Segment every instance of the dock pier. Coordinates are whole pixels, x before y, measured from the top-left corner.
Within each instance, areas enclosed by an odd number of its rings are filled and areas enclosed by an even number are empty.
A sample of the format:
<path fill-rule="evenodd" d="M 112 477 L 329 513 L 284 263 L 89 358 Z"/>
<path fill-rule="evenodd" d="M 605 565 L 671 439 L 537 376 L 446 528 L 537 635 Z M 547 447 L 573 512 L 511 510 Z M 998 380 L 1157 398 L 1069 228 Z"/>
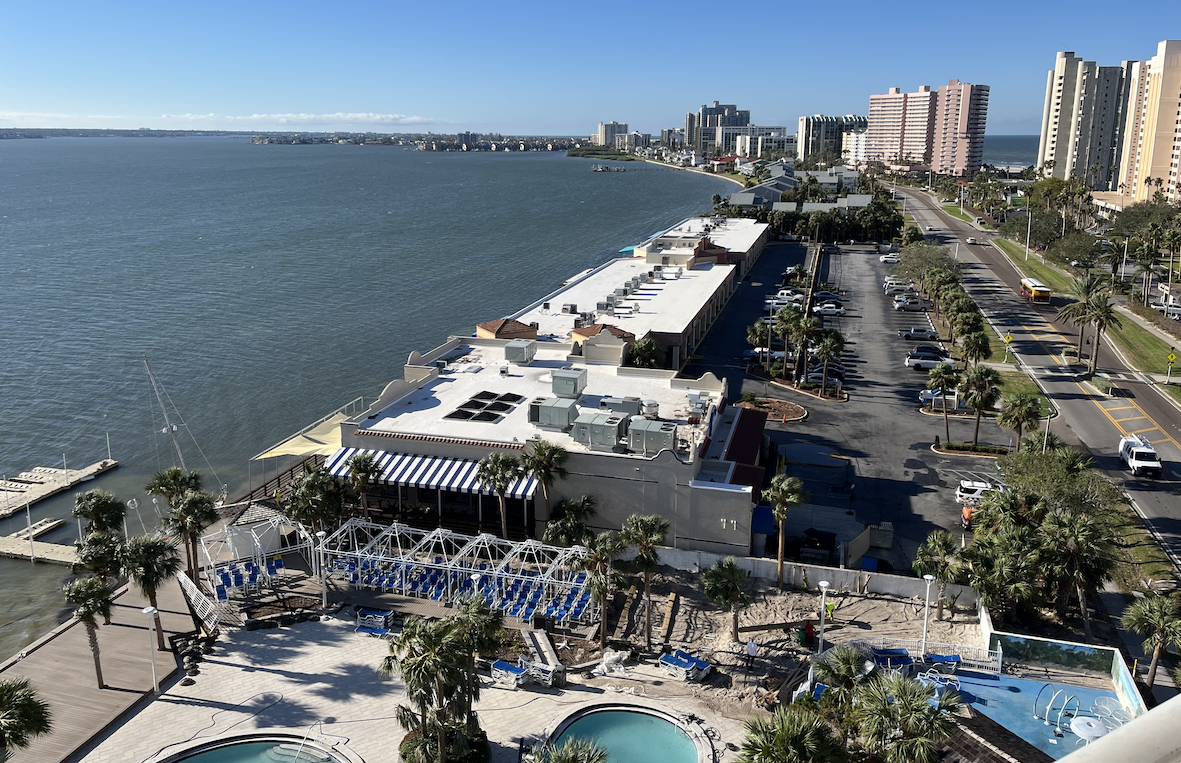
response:
<path fill-rule="evenodd" d="M 117 467 L 119 463 L 112 459 L 105 459 L 80 469 L 65 469 L 49 467 L 35 467 L 30 471 L 22 472 L 14 477 L 0 481 L 0 519 L 8 517 L 58 493 L 71 489 Z"/>

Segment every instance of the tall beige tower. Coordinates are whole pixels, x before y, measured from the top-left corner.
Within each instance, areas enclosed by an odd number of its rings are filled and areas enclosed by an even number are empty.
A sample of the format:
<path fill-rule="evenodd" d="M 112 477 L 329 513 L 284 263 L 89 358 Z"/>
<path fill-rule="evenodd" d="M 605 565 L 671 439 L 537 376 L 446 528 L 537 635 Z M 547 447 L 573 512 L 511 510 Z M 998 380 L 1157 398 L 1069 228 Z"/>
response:
<path fill-rule="evenodd" d="M 1162 191 L 1168 200 L 1175 202 L 1181 199 L 1181 190 L 1178 185 L 1178 167 L 1181 162 L 1181 40 L 1166 40 L 1159 43 L 1157 55 L 1150 60 L 1133 64 L 1128 75 L 1128 106 L 1123 139 L 1123 163 L 1120 174 L 1122 193 L 1133 197 L 1136 202 L 1153 198 L 1157 190 Z"/>
<path fill-rule="evenodd" d="M 947 86 L 940 86 L 937 97 L 934 132 L 932 168 L 938 173 L 960 176 L 977 169 L 981 166 L 990 87 L 986 85 L 975 85 L 952 79 Z"/>

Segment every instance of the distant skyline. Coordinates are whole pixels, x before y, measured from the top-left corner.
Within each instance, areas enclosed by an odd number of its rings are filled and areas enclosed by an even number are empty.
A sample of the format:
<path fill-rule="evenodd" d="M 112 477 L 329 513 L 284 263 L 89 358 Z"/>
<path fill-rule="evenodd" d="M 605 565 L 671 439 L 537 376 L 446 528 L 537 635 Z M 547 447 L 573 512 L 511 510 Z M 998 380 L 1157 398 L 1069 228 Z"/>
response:
<path fill-rule="evenodd" d="M 867 113 L 870 94 L 944 84 L 952 78 L 991 86 L 988 135 L 1039 133 L 1046 75 L 1058 50 L 1068 50 L 1106 66 L 1152 56 L 1160 39 L 1181 37 L 1175 4 L 1152 0 L 1138 4 L 1130 20 L 1159 19 L 1175 27 L 1124 24 L 1114 6 L 1093 2 L 1012 8 L 912 1 L 904 7 L 858 2 L 837 6 L 760 6 L 749 11 L 693 1 L 666 12 L 656 6 L 605 6 L 602 12 L 584 13 L 556 5 L 529 3 L 502 8 L 468 2 L 400 7 L 293 2 L 267 6 L 219 2 L 194 5 L 57 3 L 52 14 L 32 4 L 5 3 L 0 40 L 0 127 L 223 129 L 250 131 L 498 132 L 508 134 L 591 135 L 599 121 L 618 120 L 646 134 L 683 125 L 685 113 L 715 100 L 749 109 L 755 124 L 794 127 L 799 115 Z"/>

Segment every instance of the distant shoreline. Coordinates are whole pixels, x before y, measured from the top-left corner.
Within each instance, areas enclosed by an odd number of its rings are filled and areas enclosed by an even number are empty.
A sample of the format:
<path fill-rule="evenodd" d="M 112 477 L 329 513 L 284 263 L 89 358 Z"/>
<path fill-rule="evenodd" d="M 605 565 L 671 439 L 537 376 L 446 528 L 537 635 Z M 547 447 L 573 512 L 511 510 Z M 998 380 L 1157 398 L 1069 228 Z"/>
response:
<path fill-rule="evenodd" d="M 747 186 L 732 178 L 708 172 L 694 168 L 686 167 L 654 161 L 646 159 L 641 159 L 640 161 L 653 164 L 657 166 L 696 173 L 704 176 L 731 182 L 743 189 Z"/>

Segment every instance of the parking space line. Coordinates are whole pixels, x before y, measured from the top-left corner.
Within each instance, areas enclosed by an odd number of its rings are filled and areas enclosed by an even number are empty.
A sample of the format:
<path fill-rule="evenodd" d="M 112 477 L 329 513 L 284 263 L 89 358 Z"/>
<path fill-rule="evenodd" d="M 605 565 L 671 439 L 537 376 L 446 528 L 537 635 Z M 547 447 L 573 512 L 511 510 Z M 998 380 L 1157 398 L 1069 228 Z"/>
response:
<path fill-rule="evenodd" d="M 1134 430 L 1131 434 L 1140 434 L 1146 432 L 1159 430 L 1162 429 L 1158 426 L 1154 426 L 1147 428 L 1138 430 Z"/>

